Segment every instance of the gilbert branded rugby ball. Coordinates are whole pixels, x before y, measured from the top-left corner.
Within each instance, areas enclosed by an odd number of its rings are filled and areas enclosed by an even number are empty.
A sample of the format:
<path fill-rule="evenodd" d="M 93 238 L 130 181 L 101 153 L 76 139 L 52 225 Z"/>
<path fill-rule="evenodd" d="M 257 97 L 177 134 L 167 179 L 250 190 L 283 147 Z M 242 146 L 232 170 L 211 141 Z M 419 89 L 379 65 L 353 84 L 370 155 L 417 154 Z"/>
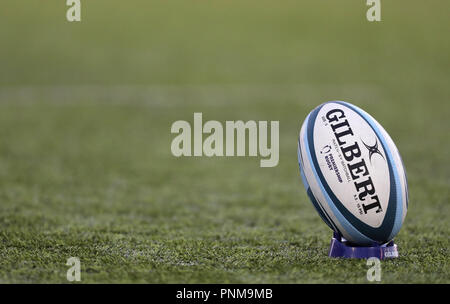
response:
<path fill-rule="evenodd" d="M 298 143 L 298 160 L 303 183 L 310 199 L 321 217 L 330 228 L 339 233 L 348 241 L 356 245 L 367 246 L 387 243 L 399 232 L 407 212 L 408 202 L 408 194 L 406 174 L 400 155 L 393 141 L 380 124 L 366 112 L 351 104 L 340 101 L 331 101 L 323 104 L 314 109 L 307 117 L 301 128 Z"/>

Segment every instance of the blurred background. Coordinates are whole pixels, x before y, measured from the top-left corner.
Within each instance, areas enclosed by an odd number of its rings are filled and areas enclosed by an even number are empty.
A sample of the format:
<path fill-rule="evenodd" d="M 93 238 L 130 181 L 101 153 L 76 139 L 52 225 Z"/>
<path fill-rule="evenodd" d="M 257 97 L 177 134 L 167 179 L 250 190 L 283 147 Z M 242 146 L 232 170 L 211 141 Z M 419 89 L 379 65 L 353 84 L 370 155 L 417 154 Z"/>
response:
<path fill-rule="evenodd" d="M 449 150 L 450 74 L 449 1 L 381 1 L 381 22 L 368 22 L 366 1 L 347 0 L 297 1 L 204 1 L 131 1 L 81 0 L 81 22 L 67 22 L 65 1 L 3 0 L 0 5 L 0 282 L 65 282 L 66 260 L 73 255 L 81 259 L 83 282 L 230 283 L 365 282 L 366 264 L 360 261 L 330 261 L 326 256 L 331 232 L 312 208 L 300 180 L 296 156 L 297 136 L 306 114 L 322 102 L 339 99 L 354 103 L 374 116 L 394 138 L 405 163 L 410 185 L 410 209 L 397 241 L 402 258 L 384 263 L 383 282 L 450 282 L 448 253 L 450 182 Z M 176 158 L 170 153 L 171 125 L 175 120 L 193 121 L 193 112 L 203 112 L 203 120 L 280 120 L 280 162 L 276 168 L 259 168 L 259 158 Z"/>

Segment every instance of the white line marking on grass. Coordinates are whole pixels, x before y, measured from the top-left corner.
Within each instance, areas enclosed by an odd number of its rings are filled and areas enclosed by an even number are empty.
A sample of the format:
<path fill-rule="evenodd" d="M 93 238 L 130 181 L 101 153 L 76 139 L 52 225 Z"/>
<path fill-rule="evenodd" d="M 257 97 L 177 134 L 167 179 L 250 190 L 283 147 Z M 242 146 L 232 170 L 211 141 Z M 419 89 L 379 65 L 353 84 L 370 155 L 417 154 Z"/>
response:
<path fill-rule="evenodd" d="M 32 105 L 38 103 L 61 106 L 70 105 L 125 105 L 157 107 L 174 107 L 182 105 L 193 105 L 219 107 L 226 107 L 231 105 L 278 104 L 307 104 L 313 106 L 319 103 L 334 99 L 361 98 L 357 102 L 364 103 L 365 96 L 381 96 L 381 90 L 378 86 L 365 84 L 340 85 L 336 84 L 208 84 L 204 85 L 61 85 L 41 86 L 37 85 L 23 86 L 0 86 L 0 105 Z"/>

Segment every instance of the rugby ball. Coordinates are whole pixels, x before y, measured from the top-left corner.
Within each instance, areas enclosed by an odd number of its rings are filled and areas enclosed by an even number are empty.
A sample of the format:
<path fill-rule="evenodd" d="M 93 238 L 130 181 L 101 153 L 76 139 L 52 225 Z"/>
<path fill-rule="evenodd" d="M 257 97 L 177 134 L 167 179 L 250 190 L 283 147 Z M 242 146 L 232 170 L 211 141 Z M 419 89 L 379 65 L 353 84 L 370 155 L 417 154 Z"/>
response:
<path fill-rule="evenodd" d="M 303 184 L 313 205 L 327 225 L 350 243 L 361 246 L 382 245 L 392 240 L 401 228 L 408 208 L 408 193 L 406 173 L 399 152 L 391 138 L 380 124 L 371 116 L 361 109 L 349 103 L 341 101 L 331 101 L 318 106 L 308 115 L 301 128 L 298 141 L 298 160 Z"/>

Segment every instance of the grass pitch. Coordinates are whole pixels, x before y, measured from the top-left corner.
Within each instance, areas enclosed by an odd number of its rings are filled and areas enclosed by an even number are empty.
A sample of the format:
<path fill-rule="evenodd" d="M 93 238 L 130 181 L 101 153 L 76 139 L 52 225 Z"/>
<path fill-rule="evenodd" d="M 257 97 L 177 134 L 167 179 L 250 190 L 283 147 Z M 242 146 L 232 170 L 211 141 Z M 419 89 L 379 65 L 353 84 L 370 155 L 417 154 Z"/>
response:
<path fill-rule="evenodd" d="M 6 43 L 0 49 L 0 283 L 65 283 L 68 266 L 64 265 L 69 257 L 80 257 L 82 283 L 366 283 L 367 264 L 362 260 L 337 260 L 326 257 L 332 231 L 320 219 L 306 196 L 299 176 L 296 151 L 298 131 L 307 113 L 321 102 L 338 99 L 352 102 L 369 112 L 386 128 L 398 146 L 408 173 L 410 202 L 406 220 L 396 240 L 401 258 L 382 262 L 382 283 L 449 283 L 450 145 L 450 87 L 450 40 L 442 31 L 450 25 L 446 14 L 450 5 L 441 1 L 410 1 L 382 2 L 382 23 L 368 23 L 365 18 L 366 7 L 362 1 L 313 1 L 277 3 L 266 1 L 186 2 L 176 1 L 133 1 L 135 5 L 121 1 L 83 2 L 82 23 L 66 23 L 64 1 L 6 1 L 0 12 L 0 39 Z M 280 120 L 280 162 L 276 168 L 259 168 L 259 158 L 174 158 L 170 151 L 170 125 L 176 120 L 193 120 L 193 112 L 203 112 L 203 120 Z"/>

